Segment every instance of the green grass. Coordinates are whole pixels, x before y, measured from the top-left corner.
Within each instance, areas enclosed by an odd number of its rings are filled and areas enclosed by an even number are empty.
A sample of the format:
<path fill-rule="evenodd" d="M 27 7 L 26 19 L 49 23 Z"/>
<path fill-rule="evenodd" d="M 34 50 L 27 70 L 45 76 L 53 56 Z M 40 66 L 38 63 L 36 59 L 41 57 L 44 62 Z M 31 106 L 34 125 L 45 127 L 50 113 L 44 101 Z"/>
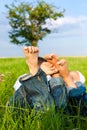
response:
<path fill-rule="evenodd" d="M 9 99 L 11 95 L 12 96 L 14 92 L 13 86 L 15 82 L 18 77 L 19 76 L 25 73 L 28 73 L 29 71 L 24 58 L 1 58 L 0 61 L 0 73 L 3 73 L 4 75 L 3 81 L 4 82 L 0 83 L 0 130 L 71 130 L 75 128 L 78 128 L 78 130 L 86 130 L 87 128 L 86 123 L 87 125 L 87 118 L 84 118 L 79 115 L 75 116 L 64 115 L 61 111 L 57 113 L 53 112 L 54 111 L 49 111 L 46 113 L 42 113 L 40 112 L 36 114 L 33 109 L 30 115 L 29 112 L 30 111 L 26 110 L 24 115 L 17 116 L 16 111 L 15 113 L 11 107 L 9 111 L 9 109 L 10 108 L 6 107 L 6 104 Z M 67 60 L 69 66 L 69 70 L 78 70 L 82 72 L 85 77 L 87 79 L 87 62 L 87 57 L 61 57 L 59 58 L 63 58 Z M 85 86 L 86 85 L 87 87 L 87 81 L 86 79 Z"/>

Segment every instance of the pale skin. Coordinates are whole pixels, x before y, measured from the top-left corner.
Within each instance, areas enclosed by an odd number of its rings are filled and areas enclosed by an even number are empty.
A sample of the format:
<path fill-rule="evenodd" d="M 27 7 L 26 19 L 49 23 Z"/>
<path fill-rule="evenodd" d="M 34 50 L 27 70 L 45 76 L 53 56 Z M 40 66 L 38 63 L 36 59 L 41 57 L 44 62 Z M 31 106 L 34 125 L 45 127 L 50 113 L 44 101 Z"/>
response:
<path fill-rule="evenodd" d="M 52 53 L 53 54 L 49 54 L 44 57 L 47 61 L 55 66 L 57 70 L 59 69 L 58 66 L 58 64 L 56 64 L 59 60 L 58 56 L 57 55 Z M 59 72 L 58 72 L 56 73 L 55 73 L 51 75 L 53 78 L 61 76 L 59 74 Z"/>
<path fill-rule="evenodd" d="M 47 59 L 51 63 L 53 62 L 54 65 L 56 66 L 56 68 L 58 68 L 59 69 L 59 65 L 57 65 L 61 63 L 61 67 L 63 64 L 66 64 L 67 69 L 68 69 L 67 62 L 63 58 L 62 60 L 59 60 L 58 56 L 56 54 L 49 54 L 45 56 L 45 59 Z M 80 76 L 79 76 L 79 73 L 77 71 L 70 71 L 68 70 L 69 76 L 70 78 L 74 82 L 80 81 Z M 52 75 L 52 77 L 58 77 L 58 76 L 61 76 L 61 73 L 59 74 L 59 72 L 57 73 Z M 57 64 L 57 63 L 59 63 Z M 66 69 L 65 69 L 66 70 Z M 63 71 L 64 72 L 64 71 Z"/>
<path fill-rule="evenodd" d="M 49 54 L 45 56 L 45 59 L 48 59 L 46 60 L 53 64 L 58 68 L 59 67 L 57 63 L 58 62 L 60 62 L 58 56 L 55 54 Z M 74 82 L 79 81 L 80 80 L 79 73 L 76 71 L 69 71 L 69 74 L 73 81 Z M 52 77 L 56 77 L 60 76 L 59 72 L 57 73 L 52 75 Z M 67 64 L 65 60 L 63 58 L 61 61 L 62 65 L 63 63 L 66 64 Z"/>
<path fill-rule="evenodd" d="M 53 64 L 52 66 L 52 63 L 47 63 L 47 62 L 43 64 L 41 65 L 43 66 L 40 66 L 43 71 L 47 74 L 51 75 L 55 73 L 59 73 L 61 77 L 62 77 L 65 82 L 67 86 L 73 86 L 71 87 L 76 88 L 76 86 L 73 82 L 69 74 L 68 67 L 67 66 L 67 62 L 66 64 L 65 60 L 58 61 L 58 59 L 55 60 L 57 61 L 56 65 Z M 35 75 L 37 72 L 39 68 L 38 61 L 38 56 L 39 52 L 38 48 L 33 46 L 28 46 L 30 47 L 24 47 L 24 55 L 25 53 L 27 63 L 30 69 L 30 73 L 33 75 Z"/>
<path fill-rule="evenodd" d="M 37 72 L 39 68 L 38 61 L 38 55 L 39 51 L 37 47 L 31 46 L 27 47 L 23 47 L 25 48 L 23 49 L 26 59 L 26 61 L 30 69 L 30 73 L 33 75 L 35 75 Z M 57 69 L 55 68 L 56 67 L 51 64 L 46 62 L 42 63 L 44 64 L 40 64 L 42 65 L 40 66 L 43 71 L 44 69 L 44 72 L 48 75 L 50 75 L 57 72 Z"/>
<path fill-rule="evenodd" d="M 65 60 L 61 60 L 57 62 L 59 69 L 59 73 L 61 77 L 62 77 L 67 86 L 72 86 L 73 88 L 77 88 L 72 79 L 69 73 L 68 66 L 67 67 L 67 62 Z"/>
<path fill-rule="evenodd" d="M 26 59 L 26 61 L 30 69 L 30 73 L 33 75 L 35 75 L 37 72 L 39 67 L 38 64 L 38 55 L 39 51 L 37 47 L 34 47 L 30 46 L 28 47 L 24 47 L 24 49 L 23 49 Z"/>
<path fill-rule="evenodd" d="M 50 60 L 48 61 L 52 63 L 53 61 L 54 67 L 55 65 L 58 71 L 57 74 L 53 74 L 53 77 L 56 77 L 57 76 L 57 77 L 60 76 L 62 77 L 67 86 L 73 86 L 71 87 L 76 88 L 76 86 L 73 81 L 71 76 L 70 75 L 68 68 L 68 66 L 66 60 L 63 59 L 61 60 L 58 59 L 57 61 L 57 56 L 54 54 L 50 54 L 52 55 L 47 55 L 47 58 L 45 55 L 45 57 Z M 58 74 L 58 76 L 56 75 Z M 54 59 L 56 60 L 53 60 Z M 54 62 L 55 62 L 55 63 L 54 64 Z"/>
<path fill-rule="evenodd" d="M 80 79 L 79 75 L 77 71 L 73 71 L 69 72 L 69 73 L 71 77 L 74 82 L 81 80 Z"/>

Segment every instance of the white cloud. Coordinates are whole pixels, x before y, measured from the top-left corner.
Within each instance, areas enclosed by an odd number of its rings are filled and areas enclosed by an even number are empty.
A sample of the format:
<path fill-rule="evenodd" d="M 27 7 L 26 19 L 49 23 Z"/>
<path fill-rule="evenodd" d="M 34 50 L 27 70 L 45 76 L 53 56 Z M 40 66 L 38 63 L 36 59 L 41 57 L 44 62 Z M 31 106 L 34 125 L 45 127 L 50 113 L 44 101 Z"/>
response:
<path fill-rule="evenodd" d="M 48 23 L 44 26 L 46 26 L 54 32 L 56 32 L 57 34 L 57 32 L 61 34 L 62 35 L 66 35 L 66 36 L 70 35 L 68 36 L 73 35 L 79 35 L 77 36 L 82 35 L 87 35 L 87 28 L 86 30 L 87 26 L 87 16 L 81 16 L 77 17 L 69 17 L 59 18 L 55 21 L 51 19 L 51 21 L 49 18 L 46 22 Z"/>
<path fill-rule="evenodd" d="M 87 16 L 81 16 L 77 17 L 69 17 L 61 18 L 56 21 L 56 23 L 62 26 L 62 25 L 67 24 L 79 24 L 83 22 L 87 22 Z"/>

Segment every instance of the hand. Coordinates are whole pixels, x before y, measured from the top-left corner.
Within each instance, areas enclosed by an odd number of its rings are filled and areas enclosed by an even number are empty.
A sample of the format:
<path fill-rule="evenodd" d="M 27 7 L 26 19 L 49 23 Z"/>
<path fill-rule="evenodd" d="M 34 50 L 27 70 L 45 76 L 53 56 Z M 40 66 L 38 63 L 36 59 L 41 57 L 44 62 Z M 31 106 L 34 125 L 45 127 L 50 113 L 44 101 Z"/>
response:
<path fill-rule="evenodd" d="M 40 66 L 40 67 L 47 75 L 51 75 L 58 72 L 59 71 L 55 68 L 56 67 L 51 64 L 52 63 L 47 62 L 43 62 Z"/>

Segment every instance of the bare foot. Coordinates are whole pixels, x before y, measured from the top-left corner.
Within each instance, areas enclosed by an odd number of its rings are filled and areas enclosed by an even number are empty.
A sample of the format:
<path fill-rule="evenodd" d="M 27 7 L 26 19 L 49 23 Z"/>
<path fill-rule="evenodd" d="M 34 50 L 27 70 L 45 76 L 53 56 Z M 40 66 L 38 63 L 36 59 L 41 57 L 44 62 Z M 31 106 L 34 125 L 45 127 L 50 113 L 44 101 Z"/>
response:
<path fill-rule="evenodd" d="M 54 67 L 51 63 L 47 62 L 43 62 L 42 64 L 41 62 L 40 68 L 48 75 L 54 75 L 52 74 L 57 73 L 57 68 L 56 70 L 55 65 Z"/>
<path fill-rule="evenodd" d="M 46 60 L 53 65 L 54 65 L 57 70 L 56 72 L 51 75 L 53 78 L 58 77 L 60 76 L 58 70 L 59 68 L 57 67 L 59 67 L 57 63 L 59 60 L 58 56 L 55 54 L 49 54 L 45 56 Z"/>
<path fill-rule="evenodd" d="M 34 75 L 37 73 L 39 67 L 38 64 L 38 55 L 39 51 L 37 47 L 31 46 L 27 47 L 23 47 L 25 48 L 23 49 L 26 59 L 26 61 L 29 67 L 30 71 L 31 74 Z"/>
<path fill-rule="evenodd" d="M 57 55 L 55 54 L 49 54 L 45 56 L 45 58 L 46 60 L 54 65 L 56 65 L 57 61 L 59 60 Z"/>
<path fill-rule="evenodd" d="M 72 79 L 69 73 L 68 66 L 66 60 L 60 60 L 58 63 L 59 67 L 59 71 L 60 75 L 63 79 L 65 82 L 67 86 L 73 86 L 71 87 L 76 88 L 76 85 L 74 84 Z"/>

